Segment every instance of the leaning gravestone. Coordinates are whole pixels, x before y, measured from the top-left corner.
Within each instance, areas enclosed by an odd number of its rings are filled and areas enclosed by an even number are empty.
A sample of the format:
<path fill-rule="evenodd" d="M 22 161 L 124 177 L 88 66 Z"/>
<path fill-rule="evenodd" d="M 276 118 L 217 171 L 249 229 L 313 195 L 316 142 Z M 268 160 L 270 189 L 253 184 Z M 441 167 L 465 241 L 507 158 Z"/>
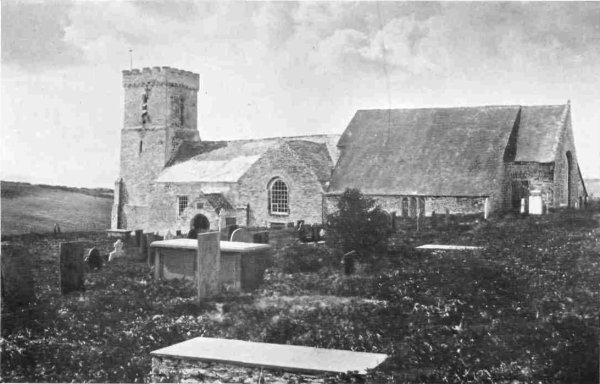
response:
<path fill-rule="evenodd" d="M 253 243 L 253 235 L 247 229 L 242 227 L 237 229 L 232 233 L 230 241 L 234 242 L 238 242 Z"/>
<path fill-rule="evenodd" d="M 61 288 L 63 295 L 75 291 L 85 291 L 84 278 L 84 274 L 85 268 L 83 254 L 84 242 L 64 242 L 60 244 L 60 266 Z"/>
<path fill-rule="evenodd" d="M 89 251 L 88 255 L 86 256 L 85 261 L 90 269 L 91 270 L 99 269 L 102 267 L 103 261 L 101 256 L 100 253 L 97 248 L 93 247 Z"/>
<path fill-rule="evenodd" d="M 25 306 L 34 300 L 34 284 L 32 272 L 32 264 L 31 257 L 25 248 L 4 241 L 1 246 L 1 263 L 2 301 L 6 306 L 11 307 Z"/>

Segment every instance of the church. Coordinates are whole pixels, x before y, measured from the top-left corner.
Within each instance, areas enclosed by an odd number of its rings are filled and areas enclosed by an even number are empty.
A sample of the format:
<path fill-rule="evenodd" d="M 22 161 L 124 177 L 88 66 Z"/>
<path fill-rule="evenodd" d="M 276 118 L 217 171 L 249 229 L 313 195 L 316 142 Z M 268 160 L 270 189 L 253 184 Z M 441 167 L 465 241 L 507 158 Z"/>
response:
<path fill-rule="evenodd" d="M 192 227 L 198 230 L 219 230 L 233 226 L 281 228 L 299 223 L 322 223 L 335 208 L 336 201 L 346 188 L 357 188 L 377 201 L 390 216 L 409 217 L 439 213 L 488 215 L 497 212 L 526 210 L 529 196 L 538 196 L 547 208 L 583 206 L 587 195 L 577 160 L 572 131 L 570 105 L 521 106 L 517 105 L 445 108 L 357 110 L 342 135 L 320 135 L 225 141 L 202 141 L 197 126 L 197 93 L 199 89 L 199 74 L 168 67 L 154 67 L 122 71 L 125 96 L 124 120 L 121 132 L 120 174 L 116 182 L 111 224 L 112 229 L 142 229 L 147 232 L 187 231 Z"/>

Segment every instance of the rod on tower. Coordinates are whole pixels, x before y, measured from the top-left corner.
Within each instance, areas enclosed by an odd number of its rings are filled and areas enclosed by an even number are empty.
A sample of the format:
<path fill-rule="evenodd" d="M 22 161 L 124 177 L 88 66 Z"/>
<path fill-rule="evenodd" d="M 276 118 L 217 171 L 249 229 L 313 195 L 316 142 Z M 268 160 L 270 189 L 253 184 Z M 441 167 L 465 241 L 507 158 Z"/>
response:
<path fill-rule="evenodd" d="M 133 67 L 132 64 L 132 54 L 133 50 L 131 49 L 129 49 L 130 63 L 130 70 L 134 69 L 131 67 Z"/>

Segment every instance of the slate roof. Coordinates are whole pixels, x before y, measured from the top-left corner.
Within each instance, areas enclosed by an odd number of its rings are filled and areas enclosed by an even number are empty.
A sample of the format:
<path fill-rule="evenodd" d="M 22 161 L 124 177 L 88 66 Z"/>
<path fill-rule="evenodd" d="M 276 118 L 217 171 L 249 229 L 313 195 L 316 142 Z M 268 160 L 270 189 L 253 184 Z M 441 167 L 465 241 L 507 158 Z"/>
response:
<path fill-rule="evenodd" d="M 184 141 L 177 149 L 166 165 L 168 167 L 178 163 L 186 161 L 203 153 L 209 152 L 225 146 L 229 143 L 240 142 L 275 142 L 279 140 L 290 141 L 306 141 L 325 144 L 334 165 L 339 157 L 339 151 L 336 145 L 341 135 L 331 134 L 329 135 L 311 135 L 268 138 L 263 139 L 245 140 L 219 141 L 200 141 L 196 142 L 188 141 Z"/>
<path fill-rule="evenodd" d="M 342 152 L 333 174 L 328 193 L 342 193 L 347 187 L 359 188 L 363 193 L 378 195 L 486 196 L 497 189 L 502 177 L 503 158 L 513 127 L 517 121 L 518 111 L 522 110 L 517 139 L 516 161 L 552 161 L 554 157 L 550 148 L 554 149 L 564 122 L 564 106 L 521 107 L 517 106 L 485 106 L 479 107 L 373 110 L 358 110 L 337 144 Z"/>
<path fill-rule="evenodd" d="M 531 161 L 545 163 L 554 161 L 555 155 L 566 119 L 569 108 L 568 104 L 566 105 L 528 106 L 522 107 L 522 111 L 517 138 L 517 149 L 515 161 Z"/>
<path fill-rule="evenodd" d="M 166 167 L 159 175 L 156 180 L 157 182 L 180 183 L 196 182 L 201 183 L 233 183 L 238 181 L 263 154 L 273 148 L 286 144 L 314 173 L 321 184 L 325 186 L 330 177 L 332 168 L 332 161 L 326 144 L 301 140 L 287 140 L 290 138 L 270 138 L 255 140 L 242 140 L 223 142 L 185 143 L 180 146 L 176 154 L 170 161 L 171 165 Z M 197 150 L 199 154 L 193 155 Z"/>
<path fill-rule="evenodd" d="M 190 182 L 237 182 L 242 175 L 268 150 L 277 144 L 277 140 L 260 140 L 234 141 L 226 142 L 223 146 L 208 152 L 204 152 L 185 161 L 175 160 L 175 164 L 164 169 L 158 177 L 156 182 L 171 182 L 175 183 Z"/>
<path fill-rule="evenodd" d="M 225 198 L 223 194 L 219 193 L 211 193 L 209 194 L 204 194 L 204 196 L 210 204 L 215 210 L 225 209 L 226 210 L 233 210 L 233 207 L 229 201 Z"/>
<path fill-rule="evenodd" d="M 300 140 L 287 141 L 288 145 L 316 175 L 319 182 L 324 186 L 328 183 L 331 176 L 332 168 L 332 161 L 326 144 Z"/>

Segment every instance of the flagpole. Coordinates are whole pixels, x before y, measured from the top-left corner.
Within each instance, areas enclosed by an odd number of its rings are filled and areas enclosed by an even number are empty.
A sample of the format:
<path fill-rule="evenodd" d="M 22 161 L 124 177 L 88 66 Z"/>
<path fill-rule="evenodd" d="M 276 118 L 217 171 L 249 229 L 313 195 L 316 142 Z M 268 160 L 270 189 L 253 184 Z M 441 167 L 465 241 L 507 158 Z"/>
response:
<path fill-rule="evenodd" d="M 129 48 L 130 62 L 130 70 L 132 70 L 132 51 L 134 50 L 130 49 Z"/>

